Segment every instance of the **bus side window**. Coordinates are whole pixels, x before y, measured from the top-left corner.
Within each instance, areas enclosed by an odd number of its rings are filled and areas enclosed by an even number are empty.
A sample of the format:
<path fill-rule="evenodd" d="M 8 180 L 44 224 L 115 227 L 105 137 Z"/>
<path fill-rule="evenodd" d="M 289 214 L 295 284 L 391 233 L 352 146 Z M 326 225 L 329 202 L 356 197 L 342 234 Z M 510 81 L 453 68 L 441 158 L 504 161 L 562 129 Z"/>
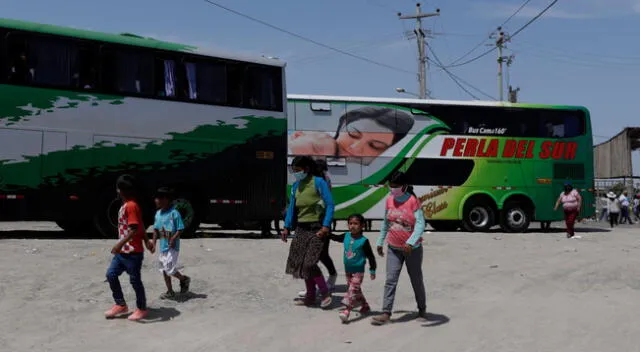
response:
<path fill-rule="evenodd" d="M 248 67 L 245 77 L 244 94 L 247 98 L 244 102 L 247 108 L 270 110 L 281 110 L 282 106 L 280 94 L 278 94 L 282 87 L 280 70 L 273 67 L 253 65 Z"/>
<path fill-rule="evenodd" d="M 245 64 L 233 62 L 230 62 L 227 67 L 227 73 L 228 77 L 227 82 L 227 91 L 228 93 L 227 97 L 228 99 L 226 104 L 237 107 L 244 107 L 243 103 L 245 98 L 244 93 L 244 77 L 246 66 Z"/>
<path fill-rule="evenodd" d="M 28 53 L 27 36 L 20 32 L 15 31 L 8 34 L 6 42 L 7 52 L 6 52 L 8 71 L 8 80 L 10 84 L 23 85 L 27 85 L 32 83 L 34 74 L 34 69 L 33 64 Z"/>
<path fill-rule="evenodd" d="M 196 100 L 208 103 L 217 104 L 227 104 L 227 79 L 226 64 L 217 62 L 206 62 L 202 60 L 191 60 L 184 62 L 185 75 L 187 83 L 188 97 L 191 100 Z"/>
<path fill-rule="evenodd" d="M 153 93 L 153 56 L 147 52 L 128 49 L 115 48 L 109 48 L 102 51 L 102 81 L 103 89 L 108 92 L 114 93 L 137 94 L 151 96 Z"/>

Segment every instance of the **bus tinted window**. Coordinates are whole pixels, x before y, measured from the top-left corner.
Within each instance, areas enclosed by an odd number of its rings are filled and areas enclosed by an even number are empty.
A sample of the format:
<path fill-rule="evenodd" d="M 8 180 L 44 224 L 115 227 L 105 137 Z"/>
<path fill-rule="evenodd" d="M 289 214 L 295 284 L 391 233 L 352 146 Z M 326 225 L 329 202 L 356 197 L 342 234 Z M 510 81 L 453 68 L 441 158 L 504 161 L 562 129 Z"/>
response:
<path fill-rule="evenodd" d="M 138 51 L 126 49 L 112 49 L 108 50 L 103 50 L 103 64 L 102 69 L 103 89 L 109 92 L 127 94 L 153 95 L 153 74 L 154 60 L 152 55 L 143 51 Z"/>
<path fill-rule="evenodd" d="M 95 46 L 91 44 L 67 39 L 17 32 L 12 32 L 7 35 L 6 50 L 9 83 L 23 85 L 32 85 L 58 87 L 73 89 L 89 89 L 95 87 L 97 61 L 96 57 Z"/>
<path fill-rule="evenodd" d="M 245 73 L 244 95 L 247 97 L 244 104 L 248 103 L 248 108 L 270 110 L 282 109 L 282 97 L 279 93 L 282 85 L 281 81 L 280 70 L 269 67 L 257 66 L 249 66 Z"/>
<path fill-rule="evenodd" d="M 223 63 L 190 60 L 184 63 L 189 94 L 188 95 L 189 99 L 216 104 L 225 104 L 227 101 L 227 76 L 226 67 Z"/>
<path fill-rule="evenodd" d="M 566 110 L 508 108 L 469 106 L 432 105 L 430 106 L 414 106 L 428 112 L 451 128 L 451 133 L 456 134 L 495 136 L 504 136 L 530 138 L 571 138 L 582 135 L 586 132 L 585 116 L 582 112 Z"/>

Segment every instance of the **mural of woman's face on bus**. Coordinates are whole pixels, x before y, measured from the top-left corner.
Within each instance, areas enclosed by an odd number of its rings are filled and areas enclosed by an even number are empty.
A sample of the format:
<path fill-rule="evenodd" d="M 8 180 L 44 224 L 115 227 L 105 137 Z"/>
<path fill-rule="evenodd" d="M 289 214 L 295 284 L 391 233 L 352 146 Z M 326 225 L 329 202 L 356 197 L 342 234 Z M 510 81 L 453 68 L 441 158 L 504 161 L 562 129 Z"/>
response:
<path fill-rule="evenodd" d="M 338 156 L 347 157 L 351 156 L 376 157 L 380 155 L 394 144 L 394 134 L 392 130 L 378 124 L 374 120 L 368 119 L 361 119 L 345 125 L 339 133 L 336 139 L 338 150 Z"/>
<path fill-rule="evenodd" d="M 400 110 L 376 106 L 365 106 L 348 111 L 338 118 L 336 131 L 333 136 L 324 128 L 319 126 L 316 131 L 295 131 L 289 135 L 289 141 L 288 145 L 290 155 L 303 155 L 324 156 L 349 159 L 355 162 L 367 165 L 405 137 L 414 125 L 414 118 L 409 114 Z"/>
<path fill-rule="evenodd" d="M 368 165 L 377 157 L 384 153 L 385 151 L 405 137 L 414 125 L 414 119 L 408 114 L 400 110 L 382 107 L 372 106 L 357 109 L 350 111 L 340 118 L 337 132 L 335 138 L 338 147 L 336 156 L 341 157 L 361 157 L 363 164 Z"/>

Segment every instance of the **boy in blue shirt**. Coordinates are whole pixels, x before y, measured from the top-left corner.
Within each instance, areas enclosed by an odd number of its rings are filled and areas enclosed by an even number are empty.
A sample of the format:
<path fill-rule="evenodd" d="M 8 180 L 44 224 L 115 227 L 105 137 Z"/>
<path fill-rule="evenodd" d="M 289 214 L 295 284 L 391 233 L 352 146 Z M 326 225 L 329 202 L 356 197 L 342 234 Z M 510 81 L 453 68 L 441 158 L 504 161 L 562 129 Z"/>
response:
<path fill-rule="evenodd" d="M 344 253 L 343 257 L 348 287 L 343 302 L 347 308 L 339 313 L 339 317 L 343 323 L 347 323 L 351 312 L 356 306 L 361 305 L 360 313 L 364 314 L 369 312 L 370 308 L 362 292 L 361 287 L 365 274 L 365 263 L 368 258 L 369 264 L 369 271 L 371 280 L 375 280 L 376 276 L 376 262 L 373 250 L 368 239 L 363 235 L 363 231 L 365 220 L 363 216 L 359 214 L 353 214 L 348 219 L 349 232 L 341 235 L 331 235 L 332 240 L 343 243 L 344 247 Z"/>
<path fill-rule="evenodd" d="M 188 293 L 191 279 L 187 276 L 182 274 L 177 270 L 178 258 L 180 247 L 180 236 L 184 229 L 183 221 L 180 213 L 176 210 L 172 204 L 173 198 L 173 193 L 170 189 L 162 187 L 158 190 L 155 198 L 155 202 L 158 209 L 155 216 L 153 243 L 155 248 L 159 248 L 160 252 L 158 257 L 160 270 L 163 274 L 167 288 L 167 292 L 161 295 L 160 299 L 171 299 L 175 298 L 175 292 L 173 291 L 171 278 L 172 276 L 178 279 L 180 283 L 180 294 Z M 158 237 L 160 241 L 159 247 L 155 247 Z"/>

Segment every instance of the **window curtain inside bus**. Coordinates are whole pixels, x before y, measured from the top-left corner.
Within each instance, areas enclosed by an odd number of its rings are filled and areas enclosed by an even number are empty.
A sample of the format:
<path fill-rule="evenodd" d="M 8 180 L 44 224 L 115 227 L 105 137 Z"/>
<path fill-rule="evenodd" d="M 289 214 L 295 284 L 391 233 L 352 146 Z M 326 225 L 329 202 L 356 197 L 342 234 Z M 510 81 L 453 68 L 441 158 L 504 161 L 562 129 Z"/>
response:
<path fill-rule="evenodd" d="M 197 89 L 197 77 L 196 64 L 192 63 L 185 63 L 185 65 L 189 90 L 189 98 L 194 100 L 198 98 Z"/>
<path fill-rule="evenodd" d="M 34 82 L 38 84 L 58 86 L 70 86 L 72 77 L 71 69 L 75 64 L 77 53 L 77 49 L 66 42 L 37 38 L 33 38 L 29 44 L 29 58 L 34 65 Z"/>
<path fill-rule="evenodd" d="M 165 93 L 167 97 L 176 97 L 175 91 L 176 87 L 175 66 L 175 62 L 172 60 L 164 60 L 165 76 Z"/>

